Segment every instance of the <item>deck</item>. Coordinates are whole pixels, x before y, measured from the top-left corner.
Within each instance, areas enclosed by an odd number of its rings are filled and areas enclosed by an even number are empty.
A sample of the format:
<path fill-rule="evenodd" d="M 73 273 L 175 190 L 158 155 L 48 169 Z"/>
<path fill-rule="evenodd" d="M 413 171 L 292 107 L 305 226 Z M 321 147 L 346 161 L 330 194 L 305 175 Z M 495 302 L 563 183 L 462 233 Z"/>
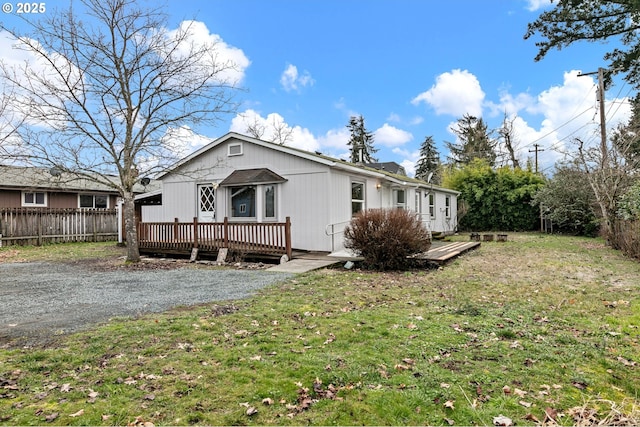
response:
<path fill-rule="evenodd" d="M 215 223 L 211 222 L 198 222 L 197 217 L 191 222 L 181 222 L 177 221 L 161 223 L 138 223 L 138 239 L 140 251 L 146 252 L 176 254 L 185 253 L 207 253 L 216 254 L 222 249 L 239 252 L 245 255 L 281 256 L 286 254 L 290 259 L 292 255 L 291 240 L 291 218 L 287 217 L 285 223 L 254 223 L 232 222 L 225 218 L 223 222 Z"/>
<path fill-rule="evenodd" d="M 453 258 L 480 246 L 481 242 L 455 242 L 453 243 L 449 243 L 433 247 L 428 251 L 422 254 L 415 256 L 415 258 L 431 261 L 437 263 L 442 264 Z"/>

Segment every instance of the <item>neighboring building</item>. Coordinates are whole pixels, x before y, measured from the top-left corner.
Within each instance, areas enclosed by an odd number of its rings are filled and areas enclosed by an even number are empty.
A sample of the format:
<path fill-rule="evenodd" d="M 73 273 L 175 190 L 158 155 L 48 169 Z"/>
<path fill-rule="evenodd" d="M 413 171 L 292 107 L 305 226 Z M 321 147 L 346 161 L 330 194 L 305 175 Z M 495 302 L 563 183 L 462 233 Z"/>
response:
<path fill-rule="evenodd" d="M 404 167 L 395 162 L 383 162 L 381 163 L 367 163 L 363 165 L 366 167 L 373 168 L 373 169 L 385 171 L 390 173 L 398 175 L 407 176 L 406 172 Z"/>
<path fill-rule="evenodd" d="M 121 199 L 117 190 L 106 185 L 84 178 L 79 178 L 71 174 L 58 172 L 54 169 L 31 167 L 21 167 L 0 165 L 0 208 L 39 208 L 62 209 L 116 209 Z M 144 186 L 141 182 L 135 185 L 134 192 L 139 194 L 159 188 L 160 183 L 150 179 Z M 147 203 L 158 203 L 155 199 L 149 198 Z M 140 216 L 140 207 L 137 205 L 137 215 Z"/>
<path fill-rule="evenodd" d="M 162 194 L 155 192 L 138 196 L 137 200 L 141 203 L 143 222 L 192 221 L 195 216 L 201 222 L 222 222 L 226 216 L 230 222 L 284 222 L 287 216 L 291 219 L 292 246 L 296 249 L 316 251 L 336 251 L 343 248 L 343 230 L 354 214 L 362 210 L 372 208 L 397 208 L 410 210 L 420 215 L 431 232 L 454 233 L 457 226 L 457 192 L 439 187 L 401 174 L 391 172 L 385 168 L 377 169 L 233 133 L 228 133 L 180 161 L 169 171 L 158 177 L 162 184 Z M 144 204 L 146 199 L 161 200 L 161 204 Z"/>
<path fill-rule="evenodd" d="M 42 168 L 28 167 L 0 166 L 0 208 L 82 208 L 115 209 L 117 205 L 118 192 L 112 188 L 84 179 L 71 178 L 68 174 Z"/>

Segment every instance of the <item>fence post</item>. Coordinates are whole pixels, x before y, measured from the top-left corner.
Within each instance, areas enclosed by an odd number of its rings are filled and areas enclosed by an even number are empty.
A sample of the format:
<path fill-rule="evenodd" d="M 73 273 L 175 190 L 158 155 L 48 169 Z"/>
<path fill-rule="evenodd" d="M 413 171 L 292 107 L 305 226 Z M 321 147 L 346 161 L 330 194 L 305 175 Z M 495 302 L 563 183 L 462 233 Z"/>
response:
<path fill-rule="evenodd" d="M 223 247 L 227 248 L 229 247 L 229 243 L 228 241 L 229 237 L 228 228 L 229 224 L 228 223 L 228 217 L 226 217 L 224 218 L 223 227 L 223 235 L 224 245 Z"/>
<path fill-rule="evenodd" d="M 198 218 L 194 216 L 193 221 L 193 237 L 194 241 L 193 244 L 193 248 L 197 249 L 199 245 L 199 241 L 198 224 Z"/>
<path fill-rule="evenodd" d="M 286 217 L 285 228 L 285 243 L 287 256 L 290 260 L 292 258 L 291 229 L 291 224 L 290 217 L 288 216 Z"/>
<path fill-rule="evenodd" d="M 38 209 L 36 216 L 38 226 L 37 241 L 37 246 L 42 246 L 42 216 L 40 211 Z"/>
<path fill-rule="evenodd" d="M 97 242 L 97 233 L 98 235 L 97 228 L 97 216 L 99 213 L 98 211 L 94 211 L 92 216 L 93 218 L 93 241 L 96 242 Z"/>

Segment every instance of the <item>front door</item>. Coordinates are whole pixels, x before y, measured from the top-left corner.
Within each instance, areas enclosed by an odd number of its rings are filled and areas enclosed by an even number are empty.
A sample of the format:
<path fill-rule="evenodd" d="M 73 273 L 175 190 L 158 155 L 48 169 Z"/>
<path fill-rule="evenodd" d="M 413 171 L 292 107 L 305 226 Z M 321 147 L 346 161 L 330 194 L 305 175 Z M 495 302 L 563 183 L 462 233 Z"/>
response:
<path fill-rule="evenodd" d="M 198 187 L 198 220 L 202 222 L 215 222 L 215 213 L 216 189 L 213 184 L 200 184 Z"/>

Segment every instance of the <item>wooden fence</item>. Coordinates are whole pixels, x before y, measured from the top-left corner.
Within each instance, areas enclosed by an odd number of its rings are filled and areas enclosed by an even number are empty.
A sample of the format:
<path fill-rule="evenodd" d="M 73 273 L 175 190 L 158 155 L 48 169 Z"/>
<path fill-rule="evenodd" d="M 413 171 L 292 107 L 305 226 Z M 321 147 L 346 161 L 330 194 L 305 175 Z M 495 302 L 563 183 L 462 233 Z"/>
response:
<path fill-rule="evenodd" d="M 609 237 L 612 247 L 620 250 L 627 256 L 640 260 L 640 221 L 634 221 L 616 220 L 612 225 L 611 236 Z"/>
<path fill-rule="evenodd" d="M 285 223 L 261 223 L 229 222 L 227 217 L 223 222 L 212 223 L 208 222 L 198 222 L 197 217 L 191 222 L 179 222 L 176 218 L 175 222 L 147 222 L 138 224 L 138 234 L 139 246 L 141 250 L 175 251 L 190 251 L 195 248 L 205 252 L 216 252 L 223 248 L 244 253 L 276 255 L 287 255 L 290 259 L 292 254 L 291 241 L 291 226 L 290 219 L 288 216 Z"/>
<path fill-rule="evenodd" d="M 116 209 L 60 209 L 38 208 L 0 208 L 0 245 L 41 245 L 47 243 L 74 242 L 83 241 L 99 241 L 116 240 L 118 235 L 118 221 Z"/>

